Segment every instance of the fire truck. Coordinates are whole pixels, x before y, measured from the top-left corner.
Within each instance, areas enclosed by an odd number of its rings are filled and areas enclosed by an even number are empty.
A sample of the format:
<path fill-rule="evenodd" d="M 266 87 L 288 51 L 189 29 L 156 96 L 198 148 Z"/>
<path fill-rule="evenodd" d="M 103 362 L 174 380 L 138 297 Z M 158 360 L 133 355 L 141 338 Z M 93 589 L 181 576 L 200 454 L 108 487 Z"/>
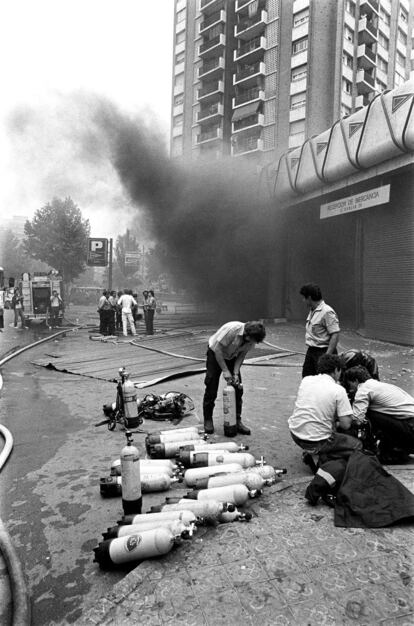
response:
<path fill-rule="evenodd" d="M 23 273 L 22 280 L 18 283 L 22 290 L 24 311 L 25 318 L 28 325 L 32 322 L 48 324 L 49 316 L 50 300 L 53 291 L 57 291 L 58 295 L 62 298 L 63 293 L 62 278 L 60 274 L 54 269 L 47 273 L 34 272 L 33 277 L 27 272 Z M 63 308 L 59 312 L 60 321 L 63 317 Z"/>

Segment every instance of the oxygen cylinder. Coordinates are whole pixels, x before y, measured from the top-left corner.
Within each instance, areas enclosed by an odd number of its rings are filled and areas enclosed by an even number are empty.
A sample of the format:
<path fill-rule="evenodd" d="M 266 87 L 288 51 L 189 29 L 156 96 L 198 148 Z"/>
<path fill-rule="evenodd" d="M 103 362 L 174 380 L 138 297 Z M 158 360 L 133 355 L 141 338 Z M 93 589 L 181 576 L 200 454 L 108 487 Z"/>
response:
<path fill-rule="evenodd" d="M 230 384 L 226 384 L 223 390 L 223 414 L 224 422 L 223 426 L 224 430 L 224 435 L 230 437 L 235 437 L 237 434 L 237 422 L 236 399 L 236 392 L 234 386 Z"/>
<path fill-rule="evenodd" d="M 149 493 L 169 490 L 174 482 L 179 482 L 179 478 L 172 478 L 167 474 L 158 473 L 156 474 L 141 474 L 140 476 L 142 493 Z M 122 476 L 108 476 L 100 479 L 100 492 L 103 497 L 112 497 L 122 495 Z"/>
<path fill-rule="evenodd" d="M 221 451 L 232 452 L 230 453 L 245 451 L 249 449 L 248 447 L 233 441 L 229 441 L 225 442 L 207 443 L 201 445 L 197 443 L 192 443 L 192 442 L 187 445 L 181 447 L 177 457 L 178 460 L 185 464 L 181 457 L 183 452 L 209 452 L 217 450 Z M 187 459 L 189 455 L 183 455 L 183 459 Z"/>
<path fill-rule="evenodd" d="M 205 467 L 195 468 L 191 468 L 185 471 L 184 476 L 184 480 L 186 485 L 190 487 L 195 486 L 197 480 L 208 478 L 215 475 L 239 472 L 243 469 L 241 465 L 237 463 L 227 463 L 229 464 Z"/>
<path fill-rule="evenodd" d="M 180 448 L 188 443 L 188 440 L 182 440 L 178 441 L 173 441 L 162 443 L 150 444 L 147 449 L 148 454 L 152 458 L 160 458 L 162 459 L 175 457 L 179 452 Z M 204 440 L 200 439 L 196 440 L 198 444 L 202 444 Z"/>
<path fill-rule="evenodd" d="M 141 513 L 142 503 L 142 499 L 140 475 L 140 466 L 138 449 L 133 445 L 132 432 L 126 431 L 127 444 L 122 450 L 120 455 L 121 465 L 121 473 L 123 478 L 122 499 L 123 510 L 125 514 L 134 513 Z"/>
<path fill-rule="evenodd" d="M 123 408 L 127 428 L 134 428 L 140 425 L 141 421 L 138 415 L 137 398 L 136 390 L 134 384 L 129 379 L 129 374 L 124 371 L 121 375 L 122 379 L 121 390 L 122 388 Z"/>
<path fill-rule="evenodd" d="M 198 440 L 208 436 L 206 435 L 200 436 L 199 432 L 190 431 L 182 432 L 177 432 L 172 430 L 164 434 L 151 434 L 147 435 L 146 439 L 146 443 L 147 447 L 152 444 L 163 443 L 167 443 L 177 441 L 185 441 Z"/>
<path fill-rule="evenodd" d="M 111 539 L 141 532 L 145 530 L 150 530 L 161 527 L 170 529 L 175 535 L 179 529 L 182 534 L 185 530 L 188 536 L 192 536 L 195 528 L 196 517 L 193 514 L 194 521 L 187 523 L 178 518 L 174 519 L 154 520 L 145 521 L 132 525 L 124 525 L 108 528 L 107 532 L 102 533 L 104 540 Z"/>
<path fill-rule="evenodd" d="M 256 472 L 269 483 L 274 483 L 279 475 L 288 473 L 285 468 L 281 469 L 276 469 L 272 466 L 259 464 L 254 467 L 249 468 L 249 471 Z"/>
<path fill-rule="evenodd" d="M 148 513 L 136 515 L 124 515 L 121 520 L 118 520 L 118 526 L 113 528 L 124 525 L 134 525 L 142 523 L 140 522 L 146 523 L 149 521 L 158 522 L 176 520 L 181 520 L 185 525 L 196 521 L 196 517 L 192 511 L 186 510 L 181 511 L 165 511 L 154 513 Z"/>
<path fill-rule="evenodd" d="M 179 474 L 181 470 L 179 466 L 168 459 L 140 459 L 140 471 L 143 473 L 166 473 L 172 477 Z M 120 459 L 117 459 L 111 463 L 110 475 L 112 476 L 121 475 L 121 464 Z"/>
<path fill-rule="evenodd" d="M 200 435 L 204 435 L 204 430 L 203 432 L 201 425 L 200 427 L 196 426 L 190 426 L 188 427 L 178 428 L 166 430 L 162 430 L 149 434 L 158 434 L 163 435 L 167 434 L 171 432 L 180 433 L 184 433 L 193 432 Z"/>
<path fill-rule="evenodd" d="M 168 498 L 164 504 L 151 507 L 150 512 L 152 513 L 168 511 L 192 511 L 197 517 L 204 518 L 218 518 L 221 513 L 226 510 L 234 511 L 234 505 L 235 504 L 210 500 L 201 501 L 182 498 Z"/>
<path fill-rule="evenodd" d="M 99 563 L 100 568 L 112 568 L 133 561 L 139 561 L 158 556 L 167 554 L 182 535 L 175 535 L 169 528 L 158 528 L 144 531 L 123 537 L 101 542 L 94 550 L 95 555 L 94 562 Z"/>
<path fill-rule="evenodd" d="M 253 498 L 260 494 L 260 490 L 250 490 L 243 484 L 237 484 L 233 485 L 229 485 L 225 486 L 199 490 L 194 490 L 187 493 L 185 497 L 201 501 L 223 501 L 230 502 L 238 506 L 245 504 L 249 498 Z"/>
<path fill-rule="evenodd" d="M 256 459 L 252 454 L 245 452 L 226 453 L 214 452 L 203 452 L 190 452 L 189 462 L 187 461 L 191 467 L 199 467 L 224 464 L 233 463 L 238 463 L 245 469 L 249 467 L 253 467 L 256 463 Z"/>
<path fill-rule="evenodd" d="M 267 482 L 258 473 L 249 471 L 241 471 L 227 474 L 220 474 L 206 478 L 196 480 L 195 487 L 197 489 L 208 489 L 236 484 L 244 484 L 250 490 L 261 490 Z"/>

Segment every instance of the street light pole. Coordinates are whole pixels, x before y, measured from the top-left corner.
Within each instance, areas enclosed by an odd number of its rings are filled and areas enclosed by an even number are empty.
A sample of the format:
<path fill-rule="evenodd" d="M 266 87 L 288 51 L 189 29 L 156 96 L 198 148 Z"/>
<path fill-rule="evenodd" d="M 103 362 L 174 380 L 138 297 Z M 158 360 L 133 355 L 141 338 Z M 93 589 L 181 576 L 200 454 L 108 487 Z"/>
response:
<path fill-rule="evenodd" d="M 112 284 L 113 264 L 112 258 L 113 256 L 113 240 L 114 239 L 110 238 L 109 243 L 109 256 L 108 277 L 108 285 L 109 291 L 112 291 Z"/>

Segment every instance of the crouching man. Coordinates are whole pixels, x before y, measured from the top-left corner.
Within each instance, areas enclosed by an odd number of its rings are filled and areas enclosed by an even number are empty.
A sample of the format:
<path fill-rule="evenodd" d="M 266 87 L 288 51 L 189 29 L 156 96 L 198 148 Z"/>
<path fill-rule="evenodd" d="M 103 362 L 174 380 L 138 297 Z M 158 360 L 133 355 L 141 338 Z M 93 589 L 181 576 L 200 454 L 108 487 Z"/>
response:
<path fill-rule="evenodd" d="M 256 320 L 244 323 L 237 321 L 232 321 L 223 325 L 209 338 L 206 363 L 205 390 L 203 401 L 204 431 L 209 434 L 214 433 L 213 413 L 219 385 L 220 376 L 223 375 L 227 383 L 234 385 L 236 394 L 237 432 L 244 435 L 250 435 L 250 430 L 241 422 L 242 400 L 243 390 L 240 371 L 241 366 L 247 353 L 258 343 L 263 341 L 266 334 L 264 325 Z"/>
<path fill-rule="evenodd" d="M 363 424 L 366 419 L 370 423 L 375 440 L 379 440 L 379 447 L 378 454 L 380 462 L 385 464 L 402 463 L 409 461 L 409 454 L 414 454 L 414 398 L 396 385 L 378 381 L 373 378 L 364 366 L 355 366 L 345 371 L 345 381 L 346 385 L 354 395 L 353 408 L 353 414 L 356 421 Z"/>
<path fill-rule="evenodd" d="M 314 477 L 305 492 L 305 497 L 311 505 L 316 505 L 320 497 L 327 503 L 332 505 L 332 496 L 341 483 L 349 456 L 356 450 L 360 450 L 363 446 L 358 439 L 347 434 L 336 433 L 336 424 L 346 431 L 351 427 L 353 412 L 345 390 L 338 382 L 341 375 L 341 358 L 336 355 L 326 354 L 321 356 L 318 362 L 318 374 L 304 377 L 299 388 L 293 414 L 289 418 L 288 423 L 291 435 L 295 443 L 307 453 L 318 455 L 318 468 Z"/>

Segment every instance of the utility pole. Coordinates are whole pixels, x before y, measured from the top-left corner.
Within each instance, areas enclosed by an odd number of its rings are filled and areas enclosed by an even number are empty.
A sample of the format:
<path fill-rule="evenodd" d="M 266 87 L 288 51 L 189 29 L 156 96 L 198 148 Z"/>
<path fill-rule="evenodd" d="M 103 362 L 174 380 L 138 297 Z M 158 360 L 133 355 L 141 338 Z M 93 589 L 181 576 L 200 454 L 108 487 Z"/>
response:
<path fill-rule="evenodd" d="M 109 243 L 109 255 L 108 276 L 108 288 L 110 292 L 112 289 L 112 284 L 113 264 L 113 258 L 112 260 L 113 254 L 113 240 L 114 239 L 110 238 Z"/>

